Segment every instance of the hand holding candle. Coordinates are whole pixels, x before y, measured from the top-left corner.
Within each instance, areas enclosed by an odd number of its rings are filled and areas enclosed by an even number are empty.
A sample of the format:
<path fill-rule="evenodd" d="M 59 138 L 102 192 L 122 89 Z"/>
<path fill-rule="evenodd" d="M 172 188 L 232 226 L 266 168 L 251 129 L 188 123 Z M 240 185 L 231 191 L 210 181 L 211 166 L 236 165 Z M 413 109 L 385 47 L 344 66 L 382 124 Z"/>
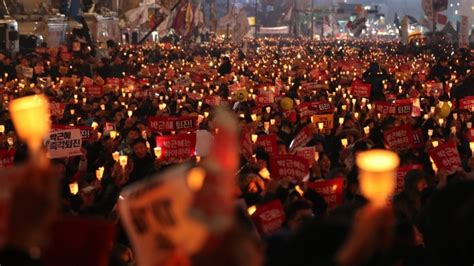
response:
<path fill-rule="evenodd" d="M 363 152 L 357 155 L 356 159 L 356 163 L 359 169 L 359 178 L 360 188 L 363 194 L 372 204 L 379 205 L 385 204 L 387 200 L 394 192 L 396 185 L 396 170 L 400 162 L 398 155 L 396 153 L 386 150 L 368 150 L 370 151 Z"/>

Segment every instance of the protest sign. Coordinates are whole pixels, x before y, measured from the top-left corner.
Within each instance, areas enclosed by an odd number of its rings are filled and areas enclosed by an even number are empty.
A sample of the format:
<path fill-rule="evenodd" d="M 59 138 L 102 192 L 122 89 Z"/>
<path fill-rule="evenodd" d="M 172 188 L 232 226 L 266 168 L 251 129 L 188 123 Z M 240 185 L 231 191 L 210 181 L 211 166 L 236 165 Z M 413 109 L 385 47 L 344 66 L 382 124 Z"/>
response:
<path fill-rule="evenodd" d="M 371 92 L 371 84 L 367 83 L 363 83 L 361 80 L 357 80 L 353 82 L 350 93 L 353 97 L 368 98 L 370 98 Z"/>
<path fill-rule="evenodd" d="M 463 98 L 459 100 L 459 109 L 461 110 L 465 110 L 472 111 L 474 107 L 474 96 L 469 96 L 464 98 Z"/>
<path fill-rule="evenodd" d="M 82 155 L 81 148 L 82 142 L 82 138 L 81 133 L 79 129 L 69 129 L 56 131 L 51 132 L 48 137 L 45 141 L 45 145 L 48 153 L 48 157 L 52 159 L 59 158 L 69 157 Z"/>
<path fill-rule="evenodd" d="M 277 154 L 278 153 L 277 146 L 277 140 L 276 135 L 259 135 L 255 144 L 256 147 L 262 147 L 265 151 L 266 152 L 271 155 L 273 154 Z"/>
<path fill-rule="evenodd" d="M 395 127 L 389 130 L 384 132 L 384 139 L 387 145 L 393 150 L 400 150 L 409 149 L 413 147 L 414 145 L 414 133 L 412 127 L 408 124 L 397 127 Z"/>
<path fill-rule="evenodd" d="M 461 162 L 458 150 L 457 151 L 456 143 L 452 141 L 449 141 L 429 150 L 429 154 L 438 168 L 439 169 L 445 169 L 449 171 L 453 171 L 456 170 L 461 169 Z"/>
<path fill-rule="evenodd" d="M 118 206 L 121 219 L 136 252 L 139 265 L 148 266 L 164 265 L 168 254 L 178 248 L 187 255 L 192 255 L 200 249 L 207 238 L 208 234 L 206 227 L 190 216 L 190 212 L 194 196 L 187 183 L 187 168 L 183 165 L 167 171 L 161 175 L 126 188 L 122 191 Z"/>
<path fill-rule="evenodd" d="M 417 164 L 410 164 L 412 165 L 407 165 L 399 167 L 397 171 L 397 187 L 396 192 L 399 193 L 404 189 L 405 178 L 408 172 L 409 172 L 413 170 L 421 170 L 423 169 L 423 165 Z"/>
<path fill-rule="evenodd" d="M 270 158 L 271 172 L 271 177 L 275 179 L 289 178 L 291 180 L 295 182 L 301 181 L 309 175 L 309 166 L 307 160 L 299 157 L 295 155 L 277 155 L 279 156 L 274 156 Z"/>
<path fill-rule="evenodd" d="M 297 148 L 295 149 L 296 153 L 296 157 L 297 156 L 306 160 L 307 161 L 309 166 L 311 166 L 314 164 L 315 160 L 315 156 L 316 150 L 314 146 L 312 147 L 303 147 Z"/>
<path fill-rule="evenodd" d="M 334 127 L 334 115 L 333 113 L 331 114 L 326 114 L 314 115 L 312 121 L 316 126 L 320 123 L 324 123 L 324 129 L 326 130 L 335 128 Z"/>
<path fill-rule="evenodd" d="M 313 137 L 313 134 L 316 130 L 314 124 L 310 123 L 301 130 L 300 131 L 295 137 L 292 141 L 290 145 L 290 150 L 294 150 L 296 148 L 305 146 Z"/>
<path fill-rule="evenodd" d="M 254 214 L 253 213 L 251 217 L 259 232 L 263 235 L 269 235 L 279 230 L 282 226 L 285 220 L 285 213 L 282 205 L 279 200 L 274 200 L 258 207 Z"/>
<path fill-rule="evenodd" d="M 329 208 L 333 208 L 338 206 L 343 203 L 343 192 L 344 178 L 336 178 L 334 179 L 326 180 L 322 181 L 312 182 L 308 184 L 308 188 L 314 190 L 324 198 Z"/>
<path fill-rule="evenodd" d="M 197 117 L 183 116 L 179 117 L 159 116 L 154 117 L 149 117 L 147 120 L 149 129 L 156 132 L 169 131 L 193 131 L 197 130 L 198 125 L 197 121 Z"/>
<path fill-rule="evenodd" d="M 187 159 L 195 155 L 196 137 L 196 133 L 186 134 L 163 136 L 156 136 L 156 143 L 158 148 L 159 146 L 162 150 L 162 154 L 160 159 L 167 161 L 178 161 L 183 159 Z"/>
<path fill-rule="evenodd" d="M 93 130 L 93 128 L 92 127 L 82 126 L 78 126 L 60 125 L 52 125 L 51 128 L 51 132 L 69 129 L 79 129 L 83 141 L 91 141 L 93 136 L 92 134 Z"/>
<path fill-rule="evenodd" d="M 413 103 L 408 98 L 408 101 L 397 101 L 394 103 L 385 102 L 379 101 L 375 102 L 375 111 L 384 115 L 405 116 L 411 116 L 412 112 L 412 107 Z"/>
<path fill-rule="evenodd" d="M 87 97 L 94 97 L 99 98 L 103 96 L 104 94 L 104 90 L 102 86 L 94 85 L 92 86 L 88 86 L 86 87 L 86 91 Z"/>

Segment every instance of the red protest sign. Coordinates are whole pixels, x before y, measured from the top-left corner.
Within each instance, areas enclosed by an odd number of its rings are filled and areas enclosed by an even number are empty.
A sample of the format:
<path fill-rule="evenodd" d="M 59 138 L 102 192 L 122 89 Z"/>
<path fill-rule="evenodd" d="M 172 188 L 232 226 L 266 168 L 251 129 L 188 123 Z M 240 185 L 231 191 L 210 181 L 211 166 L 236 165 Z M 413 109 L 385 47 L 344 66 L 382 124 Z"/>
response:
<path fill-rule="evenodd" d="M 350 94 L 355 97 L 360 97 L 369 98 L 371 94 L 371 84 L 365 83 L 364 83 L 360 80 L 355 80 L 352 85 Z"/>
<path fill-rule="evenodd" d="M 387 145 L 393 150 L 397 150 L 410 149 L 414 144 L 414 134 L 411 125 L 408 124 L 397 127 L 395 127 L 389 130 L 384 132 L 384 139 Z"/>
<path fill-rule="evenodd" d="M 307 161 L 309 166 L 312 166 L 315 160 L 315 156 L 316 150 L 314 146 L 312 147 L 301 147 L 296 149 L 296 156 L 297 156 L 306 160 Z"/>
<path fill-rule="evenodd" d="M 60 125 L 52 125 L 51 130 L 51 132 L 64 130 L 71 129 L 79 129 L 80 131 L 81 137 L 83 141 L 90 141 L 92 138 L 93 127 L 82 126 L 78 126 Z"/>
<path fill-rule="evenodd" d="M 262 93 L 264 94 L 259 94 L 257 97 L 257 104 L 260 106 L 266 105 L 270 105 L 270 104 L 274 103 L 275 98 L 273 93 Z"/>
<path fill-rule="evenodd" d="M 318 114 L 327 114 L 331 113 L 335 110 L 334 109 L 330 103 L 324 102 L 306 102 L 299 105 L 298 108 L 300 115 L 300 116 L 302 120 L 306 120 L 308 118 Z"/>
<path fill-rule="evenodd" d="M 115 86 L 120 86 L 121 84 L 121 80 L 118 78 L 106 78 L 106 82 L 108 85 Z"/>
<path fill-rule="evenodd" d="M 285 213 L 282 205 L 279 200 L 275 200 L 258 207 L 256 211 L 251 217 L 259 232 L 264 235 L 269 235 L 279 230 L 282 226 L 285 220 Z"/>
<path fill-rule="evenodd" d="M 405 178 L 408 172 L 412 171 L 413 170 L 421 170 L 423 169 L 423 165 L 419 164 L 414 164 L 410 165 L 407 165 L 399 167 L 397 171 L 397 187 L 396 192 L 398 193 L 402 191 L 403 191 L 404 187 Z"/>
<path fill-rule="evenodd" d="M 50 103 L 49 108 L 50 106 L 50 112 L 52 116 L 61 117 L 63 117 L 65 108 L 67 104 L 65 103 Z"/>
<path fill-rule="evenodd" d="M 294 150 L 296 148 L 302 147 L 306 145 L 313 137 L 313 134 L 315 129 L 314 124 L 312 124 L 310 123 L 299 132 L 292 141 L 290 145 L 290 150 Z"/>
<path fill-rule="evenodd" d="M 343 202 L 343 188 L 344 182 L 343 178 L 336 178 L 334 179 L 326 180 L 324 181 L 312 182 L 308 184 L 308 188 L 314 190 L 324 198 L 329 208 L 333 208 L 342 204 Z"/>
<path fill-rule="evenodd" d="M 459 109 L 462 110 L 467 110 L 471 111 L 474 107 L 474 96 L 469 96 L 459 100 Z"/>
<path fill-rule="evenodd" d="M 84 76 L 83 79 L 83 86 L 93 86 L 94 84 L 94 80 L 86 76 Z"/>
<path fill-rule="evenodd" d="M 14 165 L 13 164 L 15 154 L 15 150 L 0 150 L 0 169 L 7 168 L 8 168 Z"/>
<path fill-rule="evenodd" d="M 86 93 L 88 97 L 92 97 L 99 98 L 103 96 L 104 95 L 104 91 L 102 86 L 92 85 L 94 86 L 90 86 L 86 87 Z"/>
<path fill-rule="evenodd" d="M 410 99 L 407 100 L 409 101 L 397 101 L 396 103 L 382 102 L 381 101 L 375 102 L 375 111 L 382 114 L 386 115 L 403 116 L 411 116 L 412 110 L 412 105 L 413 105 Z"/>
<path fill-rule="evenodd" d="M 294 155 L 278 155 L 280 156 L 275 156 L 271 158 L 270 162 L 271 168 L 271 177 L 275 179 L 289 178 L 291 180 L 295 182 L 302 181 L 309 173 L 309 166 L 307 160 Z"/>
<path fill-rule="evenodd" d="M 219 106 L 220 104 L 221 98 L 219 96 L 215 95 L 211 96 L 207 96 L 203 98 L 204 105 L 205 104 L 212 106 Z"/>
<path fill-rule="evenodd" d="M 256 147 L 263 147 L 266 153 L 267 152 L 269 154 L 277 154 L 277 140 L 276 135 L 259 135 L 255 144 Z"/>
<path fill-rule="evenodd" d="M 253 153 L 253 147 L 252 143 L 251 136 L 250 132 L 246 129 L 245 128 L 242 130 L 240 142 L 241 151 L 247 158 L 248 159 L 252 157 Z"/>
<path fill-rule="evenodd" d="M 164 136 L 156 136 L 156 145 L 162 149 L 162 154 L 160 159 L 167 161 L 175 161 L 192 157 L 195 153 L 196 139 L 196 133 L 187 134 Z"/>
<path fill-rule="evenodd" d="M 432 158 L 438 169 L 445 169 L 449 171 L 456 170 L 461 168 L 461 162 L 459 154 L 455 142 L 450 141 L 445 143 L 444 143 L 435 148 L 429 150 L 429 154 L 431 158 Z"/>
<path fill-rule="evenodd" d="M 184 116 L 180 117 L 172 117 L 159 116 L 155 117 L 149 117 L 147 120 L 149 129 L 156 132 L 165 131 L 193 131 L 197 130 L 198 125 L 197 121 L 197 117 Z"/>

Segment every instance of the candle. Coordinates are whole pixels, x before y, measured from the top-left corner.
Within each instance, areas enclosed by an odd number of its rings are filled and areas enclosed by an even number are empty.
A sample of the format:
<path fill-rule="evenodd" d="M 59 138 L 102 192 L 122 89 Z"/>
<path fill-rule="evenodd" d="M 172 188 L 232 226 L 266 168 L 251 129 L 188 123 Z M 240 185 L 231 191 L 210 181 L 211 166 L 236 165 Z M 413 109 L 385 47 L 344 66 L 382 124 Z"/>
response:
<path fill-rule="evenodd" d="M 251 216 L 257 211 L 257 207 L 254 205 L 252 206 L 250 206 L 247 210 L 248 214 Z"/>
<path fill-rule="evenodd" d="M 319 159 L 319 152 L 315 151 L 314 156 L 314 160 L 317 162 Z"/>
<path fill-rule="evenodd" d="M 439 118 L 438 121 L 440 126 L 443 126 L 444 122 L 444 119 L 443 118 Z"/>
<path fill-rule="evenodd" d="M 456 120 L 458 119 L 458 114 L 457 113 L 453 113 L 453 117 L 455 121 Z"/>
<path fill-rule="evenodd" d="M 266 122 L 268 121 L 264 122 L 264 129 L 267 133 L 268 131 L 270 126 L 270 122 Z"/>
<path fill-rule="evenodd" d="M 207 112 L 204 112 L 204 116 L 206 119 L 209 115 L 209 112 L 205 111 Z"/>
<path fill-rule="evenodd" d="M 157 158 L 161 158 L 162 152 L 162 148 L 160 147 L 155 147 L 154 149 L 154 153 Z"/>
<path fill-rule="evenodd" d="M 433 141 L 432 142 L 432 146 L 435 148 L 439 146 L 439 142 L 435 140 Z"/>
<path fill-rule="evenodd" d="M 348 144 L 348 142 L 347 138 L 343 138 L 342 140 L 341 138 L 341 144 L 342 144 L 344 148 L 346 148 Z"/>
<path fill-rule="evenodd" d="M 364 127 L 364 133 L 367 135 L 371 134 L 370 133 L 370 128 L 371 127 L 368 126 Z"/>
<path fill-rule="evenodd" d="M 318 129 L 322 131 L 324 128 L 324 123 L 323 122 L 319 122 L 318 125 Z"/>
<path fill-rule="evenodd" d="M 474 142 L 470 142 L 470 146 L 471 152 L 472 153 L 471 156 L 474 157 Z"/>
<path fill-rule="evenodd" d="M 258 136 L 257 134 L 252 134 L 251 137 L 252 142 L 255 144 L 257 142 Z"/>
<path fill-rule="evenodd" d="M 70 193 L 73 195 L 77 195 L 77 194 L 79 191 L 78 183 L 76 182 L 69 184 Z"/>
<path fill-rule="evenodd" d="M 99 125 L 98 124 L 98 123 L 94 121 L 95 122 L 92 122 L 91 126 L 95 131 L 97 129 Z"/>
<path fill-rule="evenodd" d="M 266 107 L 266 111 L 269 115 L 271 112 L 271 107 Z"/>
<path fill-rule="evenodd" d="M 257 115 L 255 114 L 251 114 L 251 118 L 253 122 L 257 121 Z"/>
<path fill-rule="evenodd" d="M 123 169 L 125 169 L 126 164 L 127 166 L 128 160 L 128 156 L 126 155 L 120 155 L 119 158 L 119 162 Z"/>
<path fill-rule="evenodd" d="M 4 125 L 0 125 L 0 133 L 3 134 L 4 134 L 5 130 L 5 126 Z"/>
<path fill-rule="evenodd" d="M 270 122 L 271 125 L 275 125 L 275 121 L 276 123 L 275 119 L 271 119 Z"/>
<path fill-rule="evenodd" d="M 428 136 L 431 138 L 433 134 L 434 130 L 432 129 L 428 129 Z"/>
<path fill-rule="evenodd" d="M 102 104 L 101 103 L 100 108 L 103 112 L 105 110 L 105 106 L 106 105 Z"/>
<path fill-rule="evenodd" d="M 29 148 L 33 153 L 38 154 L 43 144 L 44 137 L 47 136 L 50 130 L 50 119 L 49 104 L 47 98 L 43 95 L 34 95 L 21 98 L 11 101 L 9 108 L 12 119 L 18 136 L 27 143 Z"/>
<path fill-rule="evenodd" d="M 190 170 L 187 175 L 187 184 L 190 189 L 195 192 L 200 190 L 203 186 L 206 175 L 206 171 L 203 168 L 197 167 Z"/>
<path fill-rule="evenodd" d="M 100 181 L 102 179 L 104 171 L 104 167 L 99 167 L 96 171 L 96 178 Z"/>
<path fill-rule="evenodd" d="M 115 162 L 118 162 L 119 160 L 120 154 L 117 150 L 116 152 L 112 153 L 113 158 Z"/>
<path fill-rule="evenodd" d="M 344 121 L 344 117 L 340 117 L 339 120 L 339 124 L 342 125 L 343 125 Z"/>
<path fill-rule="evenodd" d="M 472 127 L 472 122 L 467 122 L 466 125 L 468 129 L 471 129 Z"/>
<path fill-rule="evenodd" d="M 268 169 L 266 168 L 264 168 L 260 170 L 259 173 L 259 174 L 262 178 L 270 180 L 270 173 Z"/>
<path fill-rule="evenodd" d="M 359 182 L 362 193 L 372 204 L 379 205 L 384 205 L 389 197 L 392 195 L 396 187 L 396 170 L 400 162 L 398 155 L 396 153 L 386 150 L 369 150 L 358 154 L 356 158 L 356 163 L 359 169 Z"/>
<path fill-rule="evenodd" d="M 114 130 L 113 130 L 109 132 L 110 138 L 113 140 L 115 140 L 117 136 L 117 132 Z"/>
<path fill-rule="evenodd" d="M 132 118 L 133 112 L 132 110 L 128 110 L 127 113 L 130 119 L 131 116 Z"/>

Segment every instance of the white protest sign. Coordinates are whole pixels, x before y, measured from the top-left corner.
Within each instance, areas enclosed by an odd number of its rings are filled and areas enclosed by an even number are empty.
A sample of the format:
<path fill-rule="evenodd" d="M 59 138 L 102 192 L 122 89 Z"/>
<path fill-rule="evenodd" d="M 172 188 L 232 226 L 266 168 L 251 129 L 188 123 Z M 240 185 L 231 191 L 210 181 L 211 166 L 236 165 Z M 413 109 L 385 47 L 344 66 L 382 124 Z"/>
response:
<path fill-rule="evenodd" d="M 29 78 L 33 78 L 34 70 L 33 68 L 27 67 L 23 67 L 22 69 L 24 77 Z"/>
<path fill-rule="evenodd" d="M 188 166 L 180 166 L 169 170 L 163 174 L 129 187 L 122 191 L 118 205 L 120 215 L 125 228 L 137 253 L 138 265 L 143 266 L 150 266 L 163 265 L 170 253 L 178 249 L 189 255 L 193 254 L 201 249 L 208 235 L 205 225 L 191 218 L 189 214 L 194 195 L 187 182 Z"/>
<path fill-rule="evenodd" d="M 67 130 L 62 130 L 58 131 L 50 132 L 49 137 L 45 140 L 45 144 L 48 153 L 48 157 L 52 159 L 57 158 L 71 157 L 75 156 L 82 155 L 81 148 L 82 142 L 82 138 L 80 129 L 71 129 Z"/>

